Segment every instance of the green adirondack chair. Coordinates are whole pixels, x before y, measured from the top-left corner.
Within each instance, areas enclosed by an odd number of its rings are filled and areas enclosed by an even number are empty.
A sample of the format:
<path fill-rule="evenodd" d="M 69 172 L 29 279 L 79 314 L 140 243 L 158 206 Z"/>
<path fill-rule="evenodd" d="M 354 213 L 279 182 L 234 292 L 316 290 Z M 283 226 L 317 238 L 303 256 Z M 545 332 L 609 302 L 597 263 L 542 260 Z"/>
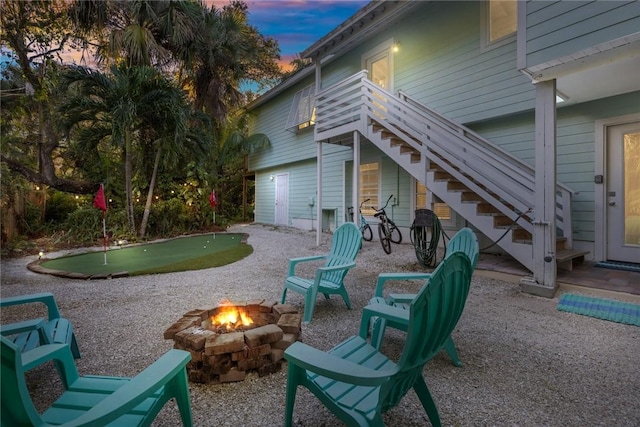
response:
<path fill-rule="evenodd" d="M 416 294 L 405 294 L 389 293 L 385 298 L 384 289 L 386 282 L 394 280 L 419 280 L 423 282 L 431 278 L 432 273 L 383 273 L 378 276 L 375 295 L 368 303 L 374 307 L 378 304 L 385 305 L 390 305 L 404 311 L 404 312 L 397 311 L 392 318 L 388 319 L 382 314 L 374 319 L 371 337 L 371 344 L 380 350 L 384 336 L 387 327 L 392 327 L 406 332 L 409 324 L 409 314 L 408 310 L 410 302 L 415 298 Z M 462 252 L 469 258 L 472 275 L 479 257 L 479 248 L 477 238 L 471 229 L 463 228 L 456 233 L 447 246 L 446 252 L 448 257 L 457 252 Z M 444 349 L 450 357 L 455 366 L 462 366 L 453 341 L 450 336 L 443 345 Z"/>
<path fill-rule="evenodd" d="M 80 353 L 71 322 L 61 315 L 53 294 L 47 292 L 0 299 L 0 307 L 5 307 L 37 303 L 45 304 L 48 312 L 47 319 L 41 318 L 32 319 L 0 326 L 0 333 L 12 341 L 21 352 L 29 351 L 43 344 L 69 344 L 75 359 L 80 358 Z"/>
<path fill-rule="evenodd" d="M 362 235 L 355 223 L 347 222 L 338 227 L 333 235 L 331 249 L 328 254 L 323 255 L 294 258 L 289 260 L 289 268 L 282 296 L 281 303 L 285 303 L 287 291 L 290 290 L 303 294 L 305 299 L 303 321 L 307 323 L 311 322 L 318 293 L 323 294 L 328 300 L 331 294 L 341 295 L 347 307 L 351 309 L 351 303 L 346 289 L 344 285 L 344 279 L 349 270 L 355 266 L 355 260 L 362 242 Z M 304 262 L 316 261 L 326 259 L 324 266 L 318 268 L 313 279 L 297 276 L 295 270 L 297 265 Z"/>
<path fill-rule="evenodd" d="M 22 354 L 14 343 L 1 336 L 1 400 L 0 425 L 5 426 L 104 426 L 108 424 L 116 426 L 149 426 L 168 399 L 175 398 L 184 426 L 193 426 L 186 370 L 186 365 L 191 358 L 190 353 L 182 350 L 171 350 L 134 378 L 94 376 L 79 376 L 68 344 L 46 344 Z M 56 360 L 64 367 L 62 380 L 65 390 L 55 402 L 41 414 L 36 411 L 25 381 L 25 372 L 50 360 Z"/>
<path fill-rule="evenodd" d="M 367 342 L 367 334 L 371 318 L 381 314 L 378 307 L 371 311 L 370 306 L 364 307 L 360 329 L 360 335 L 349 338 L 327 352 L 321 351 L 297 341 L 285 351 L 285 357 L 288 362 L 288 374 L 286 394 L 285 426 L 291 426 L 297 387 L 303 386 L 309 389 L 328 409 L 349 426 L 383 426 L 382 414 L 398 404 L 411 387 L 416 392 L 433 426 L 440 426 L 441 422 L 436 405 L 422 375 L 424 365 L 440 350 L 461 316 L 469 291 L 471 276 L 471 267 L 466 255 L 456 252 L 443 261 L 434 271 L 430 280 L 419 292 L 409 306 L 409 325 L 405 345 L 399 361 L 395 363 Z M 386 305 L 390 313 L 399 309 Z"/>

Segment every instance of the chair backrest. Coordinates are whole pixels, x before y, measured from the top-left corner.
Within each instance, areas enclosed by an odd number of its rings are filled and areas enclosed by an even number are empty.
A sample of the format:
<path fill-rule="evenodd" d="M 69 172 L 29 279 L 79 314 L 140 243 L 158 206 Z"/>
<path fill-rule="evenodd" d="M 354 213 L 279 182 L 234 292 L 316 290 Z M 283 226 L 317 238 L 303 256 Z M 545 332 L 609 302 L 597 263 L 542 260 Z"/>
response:
<path fill-rule="evenodd" d="M 354 223 L 346 222 L 337 228 L 333 235 L 331 248 L 326 261 L 326 266 L 330 267 L 354 261 L 361 247 L 362 241 L 362 235 L 358 227 Z M 323 280 L 327 280 L 336 283 L 341 283 L 348 270 L 342 270 L 329 273 L 323 276 Z"/>
<path fill-rule="evenodd" d="M 479 256 L 479 248 L 477 238 L 474 232 L 470 229 L 465 227 L 458 231 L 450 241 L 447 246 L 447 256 L 457 251 L 465 253 L 470 260 L 472 271 L 475 270 Z"/>
<path fill-rule="evenodd" d="M 383 411 L 395 406 L 413 385 L 413 379 L 417 375 L 421 375 L 424 364 L 440 351 L 456 325 L 463 311 L 470 287 L 471 277 L 471 266 L 467 255 L 459 251 L 452 253 L 441 262 L 410 304 L 410 318 L 404 349 L 398 363 L 399 372 L 395 376 L 389 388 L 383 407 Z"/>
<path fill-rule="evenodd" d="M 5 426 L 30 425 L 38 425 L 43 423 L 39 415 L 34 406 L 28 391 L 22 366 L 21 353 L 15 344 L 4 337 L 0 337 L 1 341 L 0 348 L 0 360 L 1 358 L 0 371 L 1 378 L 0 385 L 1 400 L 0 413 L 0 425 Z"/>

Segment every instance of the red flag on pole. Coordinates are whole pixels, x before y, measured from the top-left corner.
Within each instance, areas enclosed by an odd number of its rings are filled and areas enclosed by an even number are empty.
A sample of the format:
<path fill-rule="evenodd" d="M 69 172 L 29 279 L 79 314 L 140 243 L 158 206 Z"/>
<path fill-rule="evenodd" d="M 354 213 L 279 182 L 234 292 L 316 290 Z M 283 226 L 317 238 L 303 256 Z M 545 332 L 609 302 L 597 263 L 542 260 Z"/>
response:
<path fill-rule="evenodd" d="M 211 207 L 214 208 L 216 207 L 216 199 L 215 192 L 212 188 L 211 194 L 209 200 Z"/>
<path fill-rule="evenodd" d="M 106 224 L 106 218 L 105 220 L 107 208 L 104 192 L 104 185 L 100 183 L 100 187 L 94 198 L 93 206 L 101 210 L 102 210 L 103 228 L 103 234 L 104 260 L 104 265 L 107 265 L 107 247 Z"/>
<path fill-rule="evenodd" d="M 104 188 L 103 184 L 100 184 L 100 187 L 95 197 L 93 202 L 93 206 L 103 211 L 103 212 L 107 210 L 107 207 L 104 192 Z"/>

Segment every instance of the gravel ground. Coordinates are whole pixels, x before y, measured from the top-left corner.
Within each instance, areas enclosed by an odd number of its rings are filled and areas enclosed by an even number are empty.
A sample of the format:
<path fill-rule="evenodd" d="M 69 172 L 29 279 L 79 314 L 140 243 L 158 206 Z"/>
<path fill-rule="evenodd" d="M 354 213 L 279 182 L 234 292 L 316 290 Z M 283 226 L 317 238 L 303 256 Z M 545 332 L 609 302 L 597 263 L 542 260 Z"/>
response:
<path fill-rule="evenodd" d="M 520 293 L 518 285 L 475 274 L 467 305 L 453 336 L 463 367 L 455 368 L 443 352 L 425 366 L 424 375 L 439 409 L 444 426 L 640 426 L 640 368 L 640 328 L 557 311 L 558 298 L 548 299 Z M 235 226 L 228 231 L 248 233 L 254 254 L 232 265 L 207 270 L 96 281 L 71 280 L 30 272 L 25 267 L 34 257 L 1 260 L 1 297 L 47 291 L 54 292 L 62 313 L 74 324 L 82 356 L 76 363 L 81 374 L 134 376 L 173 346 L 163 339 L 163 331 L 191 309 L 213 306 L 222 299 L 280 298 L 288 258 L 327 252 L 331 237 L 324 234 L 322 247 L 315 246 L 315 232 L 260 225 Z M 361 310 L 373 293 L 378 272 L 419 270 L 411 245 L 394 245 L 392 255 L 385 255 L 377 242 L 365 242 L 355 269 L 348 274 L 346 283 L 354 309 L 348 311 L 340 297 L 319 298 L 312 323 L 303 327 L 303 341 L 324 351 L 351 335 L 357 334 Z M 195 426 L 264 426 L 283 425 L 286 367 L 280 372 L 261 378 L 251 373 L 244 382 L 221 384 L 189 384 Z M 332 426 L 338 421 L 306 389 L 299 389 L 294 412 L 294 424 L 302 426 Z M 388 426 L 421 426 L 430 424 L 414 392 L 410 391 L 398 406 L 383 416 Z M 28 381 L 37 406 L 44 407 L 60 388 L 52 363 L 29 372 Z M 403 334 L 389 329 L 382 350 L 393 358 L 402 351 Z M 174 402 L 167 405 L 155 420 L 155 426 L 179 426 L 180 422 Z M 2 323 L 43 315 L 35 305 L 28 312 L 6 308 L 1 311 Z M 302 296 L 290 291 L 287 301 L 302 308 Z M 412 289 L 408 283 L 398 283 L 394 290 L 407 292 Z M 302 271 L 314 272 L 310 265 Z"/>

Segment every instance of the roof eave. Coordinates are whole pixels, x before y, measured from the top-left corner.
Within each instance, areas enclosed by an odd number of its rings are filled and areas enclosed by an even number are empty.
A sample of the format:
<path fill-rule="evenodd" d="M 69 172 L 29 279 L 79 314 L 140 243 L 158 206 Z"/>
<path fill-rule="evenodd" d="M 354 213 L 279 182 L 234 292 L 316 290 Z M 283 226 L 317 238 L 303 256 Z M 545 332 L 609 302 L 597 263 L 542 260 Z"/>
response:
<path fill-rule="evenodd" d="M 361 43 L 369 36 L 375 33 L 377 29 L 389 23 L 420 3 L 420 1 L 413 0 L 409 1 L 394 0 L 378 1 L 374 0 L 362 8 L 351 17 L 344 22 L 311 46 L 300 53 L 301 58 L 320 58 L 330 54 L 337 55 L 349 49 L 356 43 Z"/>
<path fill-rule="evenodd" d="M 250 111 L 265 103 L 299 82 L 315 72 L 315 66 L 307 66 L 307 67 L 299 71 L 279 84 L 275 86 L 247 105 L 247 110 Z"/>

